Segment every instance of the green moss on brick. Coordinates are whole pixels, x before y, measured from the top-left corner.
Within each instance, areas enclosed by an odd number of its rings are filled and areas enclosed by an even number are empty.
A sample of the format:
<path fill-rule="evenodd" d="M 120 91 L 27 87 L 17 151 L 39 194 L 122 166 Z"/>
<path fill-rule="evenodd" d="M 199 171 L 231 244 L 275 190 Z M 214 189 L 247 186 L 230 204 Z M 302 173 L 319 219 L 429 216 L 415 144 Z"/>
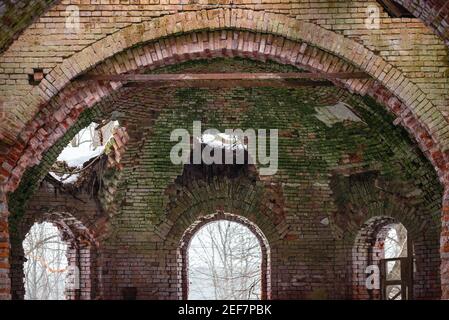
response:
<path fill-rule="evenodd" d="M 23 216 L 25 207 L 27 202 L 35 192 L 57 158 L 62 151 L 79 131 L 88 126 L 98 115 L 98 110 L 87 109 L 82 113 L 81 113 L 77 122 L 67 131 L 65 135 L 61 138 L 47 151 L 43 154 L 42 161 L 37 165 L 29 168 L 24 174 L 18 188 L 13 193 L 9 194 L 8 200 L 8 204 L 11 214 L 9 218 L 10 220 L 10 228 L 14 229 L 17 222 Z"/>

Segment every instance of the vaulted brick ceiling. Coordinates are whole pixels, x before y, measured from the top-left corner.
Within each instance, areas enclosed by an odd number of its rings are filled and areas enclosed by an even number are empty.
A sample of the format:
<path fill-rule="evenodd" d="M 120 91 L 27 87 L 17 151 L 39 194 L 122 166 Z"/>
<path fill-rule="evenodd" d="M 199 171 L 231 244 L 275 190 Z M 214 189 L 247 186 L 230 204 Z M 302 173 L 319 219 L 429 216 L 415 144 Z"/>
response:
<path fill-rule="evenodd" d="M 82 113 L 73 127 L 46 152 L 41 163 L 26 172 L 20 186 L 11 196 L 9 206 L 15 208 L 12 212 L 20 212 L 20 207 L 28 201 L 51 168 L 58 155 L 78 131 L 93 121 L 98 122 L 111 117 L 112 111 L 117 113 L 130 138 L 121 162 L 125 170 L 120 178 L 127 183 L 120 186 L 135 190 L 146 187 L 157 167 L 157 183 L 152 188 L 142 206 L 142 215 L 151 215 L 153 221 L 159 221 L 163 215 L 160 199 L 176 177 L 181 177 L 183 167 L 174 165 L 167 159 L 173 144 L 168 138 L 173 130 L 179 128 L 191 129 L 192 121 L 200 119 L 204 129 L 216 128 L 223 132 L 227 128 L 261 129 L 267 124 L 279 128 L 279 169 L 282 176 L 289 176 L 289 182 L 298 185 L 305 179 L 325 182 L 330 175 L 343 175 L 363 171 L 379 171 L 391 182 L 410 185 L 413 190 L 421 190 L 424 215 L 436 214 L 435 219 L 439 219 L 441 192 L 435 173 L 430 165 L 401 129 L 393 125 L 391 116 L 372 100 L 353 95 L 338 87 L 306 87 L 294 89 L 261 87 L 257 88 L 170 88 L 161 89 L 142 86 L 121 88 L 117 93 Z M 271 62 L 262 63 L 240 58 L 228 59 L 218 59 L 190 61 L 154 70 L 146 70 L 152 73 L 189 73 L 240 72 L 289 72 L 296 69 Z M 340 220 L 339 227 L 346 228 Z M 291 197 L 298 197 L 295 192 Z"/>
<path fill-rule="evenodd" d="M 0 4 L 0 53 L 4 51 L 19 35 L 27 27 L 40 16 L 61 0 L 2 0 Z M 429 26 L 449 45 L 449 1 L 445 0 L 391 0 L 400 4 L 416 17 L 424 21 L 425 24 Z"/>

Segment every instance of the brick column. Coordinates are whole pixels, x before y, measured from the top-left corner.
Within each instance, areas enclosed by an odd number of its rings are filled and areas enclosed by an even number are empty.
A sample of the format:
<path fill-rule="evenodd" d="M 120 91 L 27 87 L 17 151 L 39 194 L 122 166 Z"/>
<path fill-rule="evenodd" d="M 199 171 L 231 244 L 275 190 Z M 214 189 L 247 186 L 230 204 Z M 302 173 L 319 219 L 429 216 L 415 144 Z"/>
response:
<path fill-rule="evenodd" d="M 441 266 L 440 271 L 441 275 L 441 279 L 442 299 L 449 299 L 449 186 L 446 186 L 443 198 L 442 219 L 442 226 L 440 243 L 441 247 L 440 249 L 441 257 Z"/>
<path fill-rule="evenodd" d="M 70 268 L 70 280 L 72 285 L 77 285 L 74 287 L 66 287 L 66 296 L 67 300 L 90 300 L 95 299 L 96 295 L 95 268 L 95 251 L 91 245 L 78 248 L 71 244 L 67 251 L 67 257 Z"/>
<path fill-rule="evenodd" d="M 10 270 L 9 258 L 10 252 L 9 234 L 8 221 L 8 211 L 7 206 L 6 197 L 0 190 L 0 300 L 7 300 L 11 299 L 11 293 Z"/>
<path fill-rule="evenodd" d="M 80 279 L 80 300 L 91 300 L 95 298 L 95 283 L 94 279 L 95 271 L 94 251 L 91 246 L 87 246 L 79 249 L 79 257 Z"/>
<path fill-rule="evenodd" d="M 24 273 L 24 264 L 25 260 L 23 246 L 23 239 L 18 238 L 16 234 L 15 237 L 10 237 L 10 262 L 9 260 L 10 268 L 10 273 L 9 271 L 11 290 L 11 298 L 14 300 L 23 300 L 25 296 Z"/>

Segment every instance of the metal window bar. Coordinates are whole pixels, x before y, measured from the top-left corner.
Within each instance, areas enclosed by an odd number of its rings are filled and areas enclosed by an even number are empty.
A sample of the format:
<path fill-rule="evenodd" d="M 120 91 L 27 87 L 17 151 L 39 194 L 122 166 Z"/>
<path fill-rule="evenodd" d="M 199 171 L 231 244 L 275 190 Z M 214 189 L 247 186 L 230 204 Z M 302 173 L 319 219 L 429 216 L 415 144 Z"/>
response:
<path fill-rule="evenodd" d="M 381 267 L 381 298 L 384 300 L 396 300 L 400 296 L 402 300 L 408 300 L 413 299 L 413 259 L 408 257 L 400 257 L 402 258 L 397 258 L 381 259 L 380 263 Z M 400 262 L 400 274 L 398 279 L 388 279 L 388 271 L 387 267 L 390 262 Z M 391 286 L 398 286 L 401 290 L 392 297 L 387 296 L 387 289 Z"/>

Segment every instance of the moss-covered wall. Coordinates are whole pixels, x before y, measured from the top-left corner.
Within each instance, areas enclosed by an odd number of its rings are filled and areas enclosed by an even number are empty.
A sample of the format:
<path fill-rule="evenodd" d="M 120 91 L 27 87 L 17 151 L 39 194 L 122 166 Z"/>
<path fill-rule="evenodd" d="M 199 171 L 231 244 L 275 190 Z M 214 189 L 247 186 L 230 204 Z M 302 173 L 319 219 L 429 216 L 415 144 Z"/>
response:
<path fill-rule="evenodd" d="M 271 250 L 272 298 L 351 298 L 350 253 L 358 226 L 373 215 L 392 215 L 412 229 L 424 223 L 431 226 L 432 232 L 423 245 L 434 256 L 431 268 L 438 269 L 438 232 L 442 191 L 434 170 L 405 132 L 392 124 L 392 117 L 371 99 L 355 96 L 335 87 L 307 87 L 295 89 L 272 88 L 170 89 L 155 89 L 140 87 L 125 90 L 83 115 L 77 125 L 46 154 L 42 164 L 29 170 L 19 189 L 10 196 L 10 208 L 21 208 L 56 157 L 75 132 L 88 124 L 92 119 L 116 109 L 122 111 L 121 124 L 126 127 L 129 137 L 122 163 L 124 167 L 120 175 L 114 201 L 116 210 L 110 219 L 109 236 L 102 244 L 104 297 L 120 299 L 124 287 L 137 287 L 138 298 L 175 298 L 179 296 L 177 248 L 178 234 L 174 226 L 188 224 L 194 217 L 214 213 L 205 211 L 217 208 L 225 202 L 233 203 L 227 207 L 240 210 L 236 200 L 246 202 L 237 194 L 244 190 L 261 190 L 250 197 L 245 213 L 257 220 L 268 230 L 268 226 L 276 226 L 269 235 Z M 170 142 L 170 133 L 177 128 L 192 130 L 193 120 L 202 120 L 202 129 L 215 128 L 222 131 L 228 128 L 279 129 L 279 169 L 275 176 L 261 177 L 256 181 L 242 177 L 231 179 L 218 177 L 210 183 L 196 182 L 181 186 L 175 180 L 183 174 L 183 166 L 170 163 L 170 150 L 176 142 Z M 155 72 L 208 72 L 243 71 L 247 72 L 276 71 L 287 72 L 293 69 L 269 63 L 263 64 L 241 59 L 217 59 L 212 61 L 195 61 L 159 70 Z M 344 101 L 361 121 L 344 121 L 329 125 L 317 117 L 319 110 Z M 368 181 L 371 192 L 348 198 L 347 178 L 355 173 L 376 172 L 378 182 Z M 385 210 L 394 201 L 414 209 L 409 220 L 396 210 Z M 370 209 L 355 216 L 344 210 L 348 202 L 355 208 L 364 206 Z M 218 196 L 213 193 L 224 185 L 234 186 Z M 438 274 L 428 274 L 429 278 L 438 279 Z M 369 202 L 381 203 L 377 206 L 366 206 Z M 170 192 L 172 188 L 180 190 L 180 194 Z M 385 197 L 392 192 L 397 198 Z M 374 183 L 380 183 L 380 188 L 375 188 Z M 190 194 L 190 199 L 180 196 Z M 332 179 L 343 182 L 335 184 Z"/>
<path fill-rule="evenodd" d="M 11 214 L 9 218 L 10 222 L 10 227 L 13 236 L 16 227 L 17 221 L 21 219 L 23 216 L 26 204 L 36 191 L 41 182 L 48 173 L 51 167 L 66 145 L 67 146 L 73 138 L 78 132 L 86 127 L 92 122 L 100 116 L 99 109 L 87 109 L 80 115 L 79 119 L 68 131 L 63 138 L 59 139 L 46 153 L 39 165 L 30 168 L 26 172 L 19 186 L 14 193 L 10 194 L 8 203 Z"/>

